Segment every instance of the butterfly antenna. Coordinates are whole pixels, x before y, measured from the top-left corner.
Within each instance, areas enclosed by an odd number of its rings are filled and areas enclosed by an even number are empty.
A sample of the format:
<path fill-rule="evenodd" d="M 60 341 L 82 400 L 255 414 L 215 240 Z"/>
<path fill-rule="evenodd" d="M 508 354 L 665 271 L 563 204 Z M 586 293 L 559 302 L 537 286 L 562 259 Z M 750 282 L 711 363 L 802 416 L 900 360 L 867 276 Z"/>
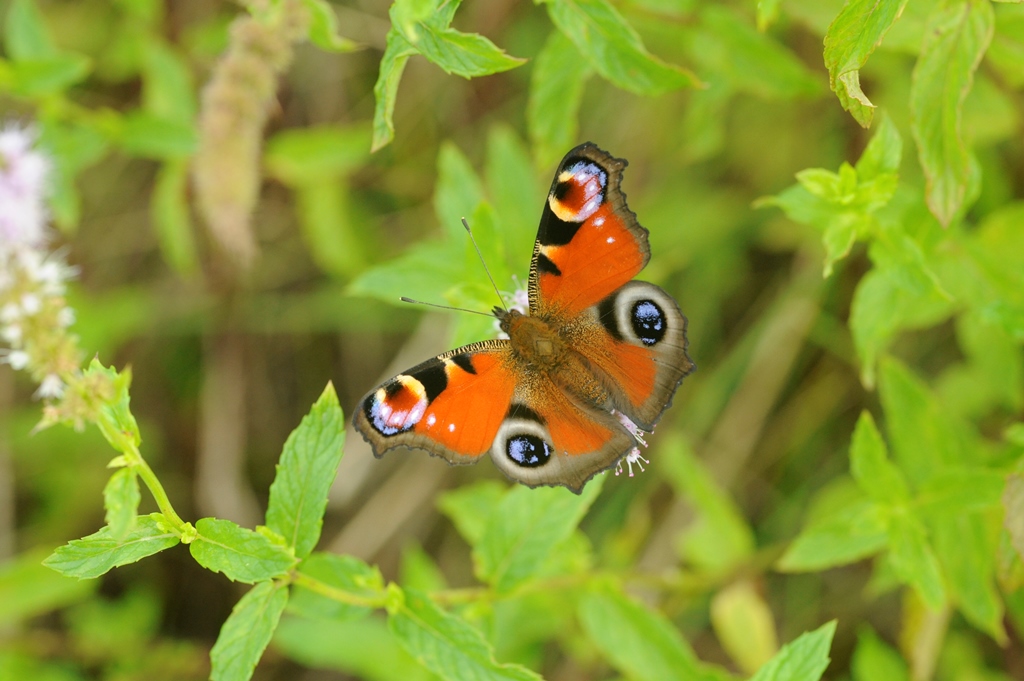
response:
<path fill-rule="evenodd" d="M 468 223 L 465 217 L 461 217 L 461 221 L 468 234 L 489 279 L 503 309 L 508 313 L 508 309 L 500 292 L 488 268 L 485 260 Z"/>
<path fill-rule="evenodd" d="M 465 312 L 491 317 L 494 316 L 491 314 L 465 308 L 444 305 L 417 300 L 402 296 L 400 300 L 407 303 L 424 305 L 442 309 Z"/>

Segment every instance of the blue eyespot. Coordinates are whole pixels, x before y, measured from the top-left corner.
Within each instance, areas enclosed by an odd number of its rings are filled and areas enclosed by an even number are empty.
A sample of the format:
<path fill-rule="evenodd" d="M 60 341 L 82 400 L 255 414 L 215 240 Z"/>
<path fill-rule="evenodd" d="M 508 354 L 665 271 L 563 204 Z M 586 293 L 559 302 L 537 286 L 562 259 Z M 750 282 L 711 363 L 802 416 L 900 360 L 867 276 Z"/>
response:
<path fill-rule="evenodd" d="M 664 313 L 658 305 L 650 300 L 639 300 L 633 306 L 630 320 L 634 332 L 641 342 L 649 346 L 656 344 L 663 339 L 667 329 L 667 325 Z"/>
<path fill-rule="evenodd" d="M 530 468 L 538 467 L 546 463 L 551 458 L 552 448 L 542 439 L 532 434 L 520 434 L 508 439 L 506 443 L 506 453 L 509 459 L 520 466 Z"/>

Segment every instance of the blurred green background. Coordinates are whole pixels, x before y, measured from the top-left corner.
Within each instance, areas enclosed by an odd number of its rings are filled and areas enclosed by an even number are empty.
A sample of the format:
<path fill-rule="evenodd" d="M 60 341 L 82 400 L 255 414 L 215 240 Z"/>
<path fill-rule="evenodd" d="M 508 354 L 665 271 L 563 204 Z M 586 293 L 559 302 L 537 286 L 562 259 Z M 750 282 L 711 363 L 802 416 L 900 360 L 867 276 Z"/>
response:
<path fill-rule="evenodd" d="M 555 29 L 544 6 L 510 0 L 466 1 L 454 18 L 459 31 L 482 34 L 525 65 L 473 80 L 451 76 L 419 55 L 410 59 L 399 85 L 392 143 L 371 154 L 374 87 L 390 23 L 387 1 L 332 2 L 339 32 L 364 48 L 339 53 L 299 40 L 273 89 L 256 169 L 260 179 L 250 227 L 258 251 L 245 268 L 205 228 L 188 164 L 201 152 L 201 91 L 229 44 L 229 25 L 245 11 L 235 4 L 190 0 L 0 2 L 5 51 L 0 70 L 0 123 L 36 124 L 55 161 L 54 241 L 78 271 L 69 296 L 83 350 L 110 365 L 132 368 L 132 402 L 149 460 L 185 518 L 218 515 L 251 527 L 259 522 L 281 444 L 330 380 L 347 412 L 380 380 L 456 344 L 487 337 L 490 322 L 401 305 L 398 295 L 488 310 L 494 298 L 457 221 L 468 217 L 502 289 L 526 280 L 536 224 L 556 161 L 572 146 L 587 139 L 630 162 L 622 183 L 631 207 L 651 233 L 652 260 L 641 276 L 669 290 L 689 319 L 690 355 L 697 364 L 650 441 L 648 472 L 611 478 L 583 524 L 598 564 L 651 578 L 643 593 L 675 622 L 701 659 L 744 672 L 743 647 L 770 648 L 836 617 L 839 623 L 826 678 L 865 681 L 890 662 L 897 680 L 917 653 L 931 655 L 934 673 L 920 679 L 1024 679 L 1019 564 L 998 516 L 990 525 L 983 571 L 1000 589 L 998 611 L 982 624 L 947 608 L 931 647 L 921 644 L 910 593 L 880 558 L 793 574 L 772 567 L 801 528 L 857 495 L 847 460 L 851 434 L 863 408 L 887 424 L 873 381 L 874 365 L 850 333 L 851 300 L 877 262 L 860 244 L 824 278 L 821 225 L 756 201 L 794 186 L 796 172 L 856 162 L 880 123 L 866 131 L 838 104 L 822 61 L 822 36 L 844 4 L 833 0 L 701 3 L 684 0 L 629 0 L 615 4 L 658 58 L 693 71 L 704 88 L 671 88 L 656 97 L 632 94 L 595 75 L 582 81 L 578 117 L 540 99 L 536 60 Z M 114 571 L 96 583 L 71 583 L 34 566 L 56 545 L 98 529 L 109 449 L 94 429 L 30 432 L 40 416 L 32 384 L 0 365 L 0 471 L 7 494 L 0 546 L 1 599 L 32 593 L 0 619 L 0 669 L 25 679 L 203 679 L 208 649 L 242 589 L 198 567 L 180 548 Z M 995 3 L 995 36 L 964 103 L 962 130 L 982 179 L 952 227 L 942 228 L 927 212 L 907 93 L 934 2 L 912 2 L 860 74 L 861 84 L 903 139 L 893 223 L 905 224 L 927 262 L 965 247 L 980 224 L 1005 223 L 1006 272 L 1020 264 L 1024 148 L 1021 133 L 1024 21 L 1021 5 Z M 874 303 L 901 307 L 867 345 L 900 363 L 878 370 L 927 390 L 936 419 L 968 424 L 986 465 L 1012 465 L 1023 444 L 996 444 L 1024 407 L 1020 336 L 977 320 L 967 300 L 972 273 L 948 274 L 938 265 L 949 299 L 937 307 L 883 293 Z M 441 493 L 483 480 L 506 482 L 490 463 L 459 469 L 419 454 L 394 453 L 380 461 L 350 432 L 319 547 L 376 563 L 388 580 L 438 570 L 453 588 L 474 584 L 468 548 L 436 504 Z M 500 659 L 524 662 L 553 680 L 617 678 L 574 631 L 548 631 L 537 621 L 525 643 L 499 628 L 489 632 Z M 256 672 L 259 679 L 385 678 L 359 662 L 315 658 L 286 627 Z M 54 50 L 33 60 L 16 47 L 26 27 L 45 27 Z M 590 69 L 564 49 L 552 72 Z M 334 632 L 334 640 L 360 641 L 355 630 Z M 352 645 L 371 657 L 372 641 Z"/>

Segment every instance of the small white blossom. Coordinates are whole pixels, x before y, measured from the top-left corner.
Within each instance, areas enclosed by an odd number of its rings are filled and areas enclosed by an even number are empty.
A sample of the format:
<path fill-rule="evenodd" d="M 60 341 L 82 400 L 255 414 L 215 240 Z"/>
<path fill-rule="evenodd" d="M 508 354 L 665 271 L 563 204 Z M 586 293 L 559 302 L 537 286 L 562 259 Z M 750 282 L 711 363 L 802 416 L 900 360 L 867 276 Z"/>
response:
<path fill-rule="evenodd" d="M 33 293 L 27 293 L 22 296 L 21 303 L 21 309 L 26 316 L 34 316 L 42 309 L 42 302 L 39 297 L 39 296 Z"/>
<path fill-rule="evenodd" d="M 623 470 L 623 461 L 627 463 L 629 477 L 634 477 L 633 467 L 634 463 L 639 469 L 641 473 L 645 471 L 643 464 L 651 463 L 641 455 L 639 447 L 634 447 L 631 451 L 621 458 L 620 458 L 616 465 L 615 472 L 616 477 L 621 474 Z M 645 431 L 641 429 L 630 419 L 620 412 L 613 410 L 612 412 L 627 430 L 631 433 L 638 444 L 642 445 L 646 448 L 648 444 L 644 438 Z"/>
<path fill-rule="evenodd" d="M 66 328 L 74 324 L 76 318 L 74 310 L 69 307 L 64 307 L 58 312 L 57 317 L 58 324 L 62 327 Z"/>
<path fill-rule="evenodd" d="M 615 472 L 616 477 L 623 472 L 622 462 L 626 461 L 628 468 L 628 477 L 634 477 L 633 466 L 635 463 L 643 473 L 645 470 L 643 464 L 651 463 L 641 455 L 639 448 L 634 447 L 627 455 L 623 457 L 617 462 Z"/>
<path fill-rule="evenodd" d="M 52 373 L 45 376 L 35 394 L 36 398 L 51 399 L 62 397 L 65 387 L 64 382 L 55 374 Z"/>
<path fill-rule="evenodd" d="M 10 125 L 0 130 L 0 251 L 10 251 L 25 247 L 38 249 L 45 241 L 47 216 L 44 200 L 51 163 L 47 157 L 35 149 L 36 134 L 34 130 Z"/>
<path fill-rule="evenodd" d="M 22 330 L 19 324 L 9 324 L 4 326 L 0 326 L 0 336 L 10 345 L 14 346 L 20 344 L 22 337 Z"/>
<path fill-rule="evenodd" d="M 0 352 L 5 352 L 0 358 L 0 362 L 7 363 L 15 370 L 21 370 L 28 366 L 30 358 L 27 352 L 20 350 L 14 350 L 6 351 L 0 350 Z"/>

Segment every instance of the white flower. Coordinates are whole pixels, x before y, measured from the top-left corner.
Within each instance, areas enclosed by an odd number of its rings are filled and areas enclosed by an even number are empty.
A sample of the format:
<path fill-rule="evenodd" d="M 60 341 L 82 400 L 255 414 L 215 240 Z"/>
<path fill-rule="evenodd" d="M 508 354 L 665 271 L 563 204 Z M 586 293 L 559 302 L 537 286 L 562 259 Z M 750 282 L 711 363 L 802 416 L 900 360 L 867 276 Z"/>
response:
<path fill-rule="evenodd" d="M 36 248 L 45 242 L 46 231 L 45 227 L 47 216 L 44 200 L 51 164 L 46 155 L 35 150 L 36 132 L 32 129 L 9 125 L 0 131 L 0 253 L 14 251 L 22 247 Z"/>
<path fill-rule="evenodd" d="M 631 451 L 621 458 L 620 458 L 616 465 L 615 472 L 616 477 L 621 474 L 623 469 L 622 466 L 623 461 L 627 463 L 629 477 L 634 477 L 633 464 L 637 465 L 641 472 L 645 471 L 643 464 L 651 463 L 641 455 L 639 447 L 634 447 Z M 613 410 L 612 412 L 619 420 L 622 424 L 633 436 L 637 443 L 642 445 L 646 448 L 648 444 L 642 435 L 646 432 L 642 430 L 630 419 L 620 412 Z"/>
<path fill-rule="evenodd" d="M 74 310 L 69 307 L 64 307 L 58 311 L 57 317 L 57 321 L 60 326 L 66 328 L 74 324 L 76 318 Z"/>
<path fill-rule="evenodd" d="M 643 464 L 651 463 L 641 455 L 639 448 L 635 447 L 626 455 L 617 462 L 615 470 L 616 477 L 622 473 L 622 462 L 626 461 L 628 468 L 628 473 L 629 477 L 634 477 L 633 464 L 637 465 L 642 473 L 645 471 Z"/>
<path fill-rule="evenodd" d="M 58 375 L 52 373 L 45 376 L 35 394 L 35 398 L 58 398 L 62 396 L 64 391 L 65 385 Z"/>
<path fill-rule="evenodd" d="M 15 370 L 21 370 L 28 366 L 30 358 L 27 352 L 20 350 L 6 350 L 0 349 L 0 362 L 7 363 Z"/>
<path fill-rule="evenodd" d="M 16 324 L 9 324 L 4 326 L 0 326 L 0 335 L 8 344 L 13 346 L 19 344 L 22 338 L 22 330 L 20 326 Z"/>
<path fill-rule="evenodd" d="M 39 297 L 39 296 L 33 293 L 27 293 L 22 296 L 21 303 L 21 308 L 26 316 L 32 316 L 37 314 L 42 308 L 42 302 Z"/>

